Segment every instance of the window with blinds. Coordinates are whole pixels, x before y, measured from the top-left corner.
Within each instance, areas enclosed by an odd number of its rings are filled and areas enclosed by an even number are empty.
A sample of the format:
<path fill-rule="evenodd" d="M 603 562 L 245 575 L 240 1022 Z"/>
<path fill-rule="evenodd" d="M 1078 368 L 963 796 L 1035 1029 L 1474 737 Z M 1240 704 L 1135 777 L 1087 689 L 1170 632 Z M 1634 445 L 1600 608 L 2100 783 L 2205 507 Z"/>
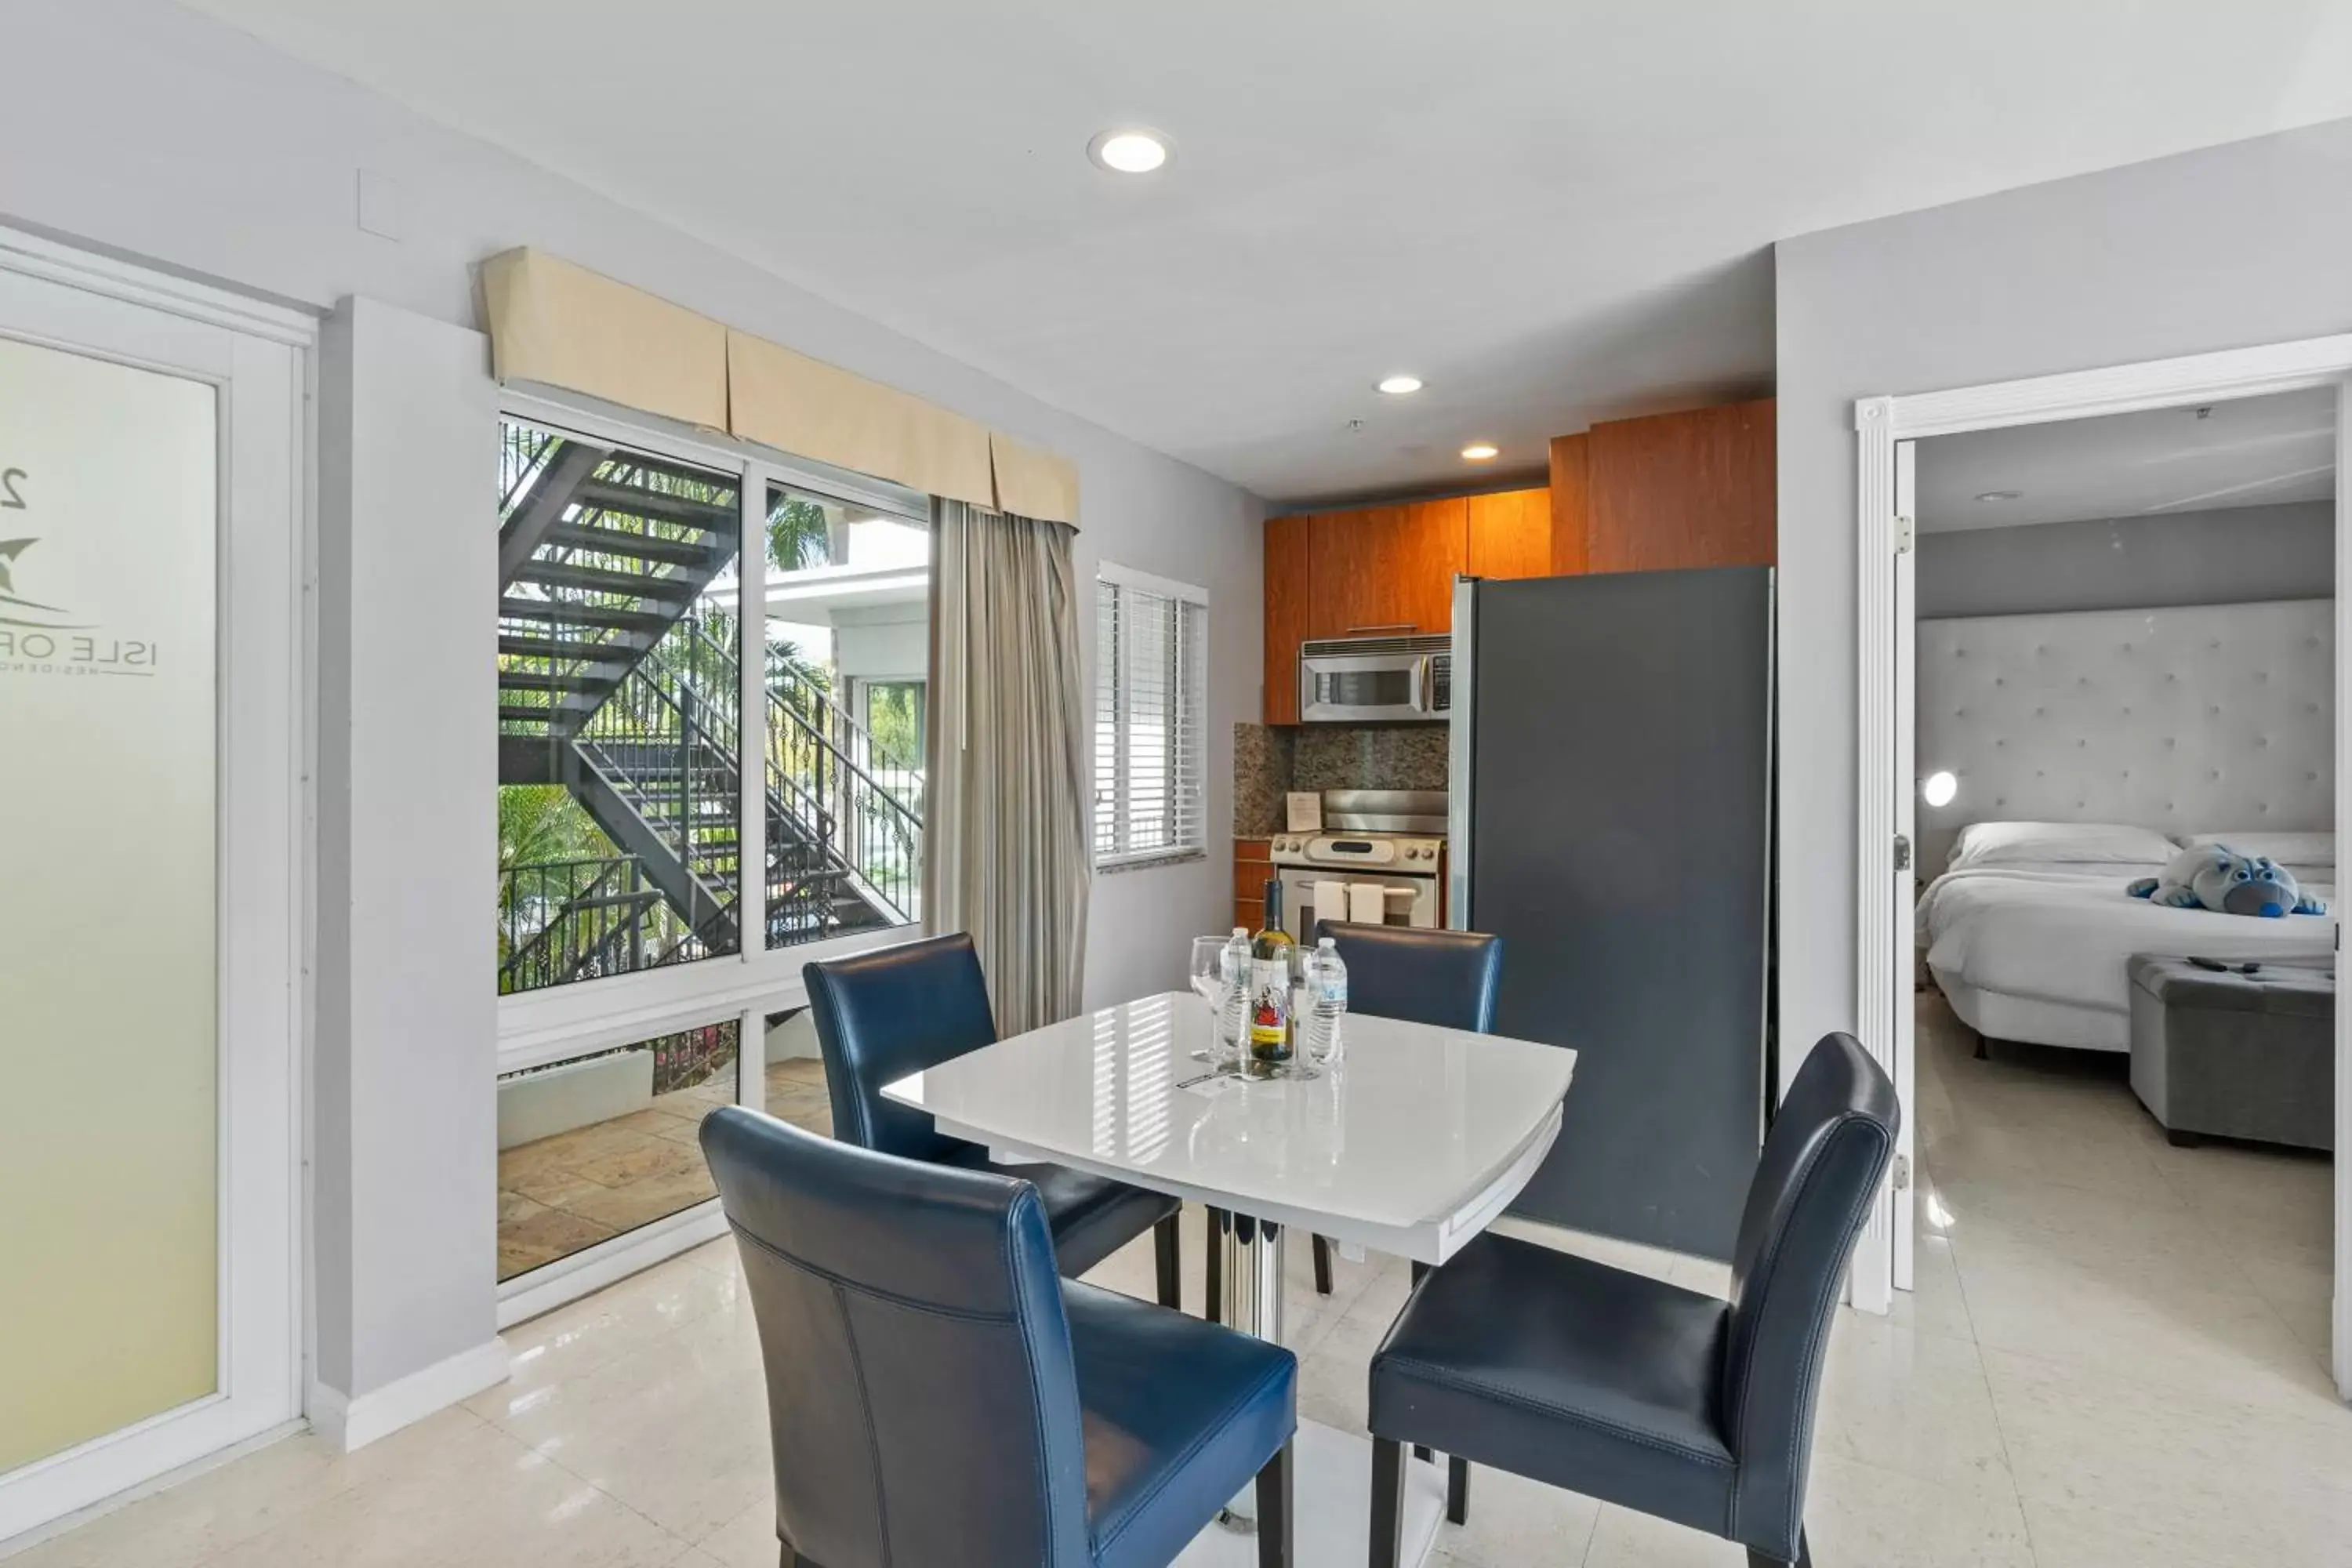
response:
<path fill-rule="evenodd" d="M 1098 867 L 1204 850 L 1207 596 L 1202 590 L 1104 565 L 1097 588 L 1094 858 Z"/>

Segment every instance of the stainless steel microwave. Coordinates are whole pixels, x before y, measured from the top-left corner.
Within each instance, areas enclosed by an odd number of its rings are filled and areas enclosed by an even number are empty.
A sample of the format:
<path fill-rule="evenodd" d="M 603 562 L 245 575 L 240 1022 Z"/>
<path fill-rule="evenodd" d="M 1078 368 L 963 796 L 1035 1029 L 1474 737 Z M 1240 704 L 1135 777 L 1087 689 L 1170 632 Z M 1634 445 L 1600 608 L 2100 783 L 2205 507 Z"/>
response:
<path fill-rule="evenodd" d="M 1448 636 L 1351 637 L 1305 641 L 1300 651 L 1300 719 L 1307 722 L 1438 721 L 1446 719 L 1450 711 L 1452 637 Z"/>

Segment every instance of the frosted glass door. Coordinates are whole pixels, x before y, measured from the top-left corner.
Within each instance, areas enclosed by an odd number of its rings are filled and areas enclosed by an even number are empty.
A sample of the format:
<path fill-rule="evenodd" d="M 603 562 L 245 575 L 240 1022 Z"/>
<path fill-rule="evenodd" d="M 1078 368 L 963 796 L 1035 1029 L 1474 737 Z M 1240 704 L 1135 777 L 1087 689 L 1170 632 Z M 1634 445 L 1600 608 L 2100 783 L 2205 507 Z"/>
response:
<path fill-rule="evenodd" d="M 0 1287 L 0 1473 L 213 1394 L 218 1386 L 219 1216 L 215 659 L 219 420 L 214 384 L 44 346 L 0 339 L 0 1235 L 8 1237 Z"/>

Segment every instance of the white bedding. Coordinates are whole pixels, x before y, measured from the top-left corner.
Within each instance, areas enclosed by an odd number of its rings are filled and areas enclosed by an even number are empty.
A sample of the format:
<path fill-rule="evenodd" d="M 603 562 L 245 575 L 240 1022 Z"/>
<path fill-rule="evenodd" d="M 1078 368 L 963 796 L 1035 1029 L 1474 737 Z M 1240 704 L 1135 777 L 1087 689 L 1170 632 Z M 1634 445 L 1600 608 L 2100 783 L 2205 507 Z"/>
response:
<path fill-rule="evenodd" d="M 2127 958 L 2141 952 L 2257 960 L 2329 952 L 2337 938 L 2336 914 L 2269 920 L 2158 906 L 2124 891 L 2133 879 L 2158 874 L 2157 864 L 2057 864 L 1977 867 L 1948 872 L 1928 886 L 1916 907 L 1916 935 L 1930 968 L 1965 1021 L 1991 1036 L 2095 1048 L 2128 1049 Z M 2304 889 L 2333 903 L 2333 886 L 2305 882 Z M 2054 1020 L 2046 1029 L 2033 1022 L 2039 1016 Z"/>

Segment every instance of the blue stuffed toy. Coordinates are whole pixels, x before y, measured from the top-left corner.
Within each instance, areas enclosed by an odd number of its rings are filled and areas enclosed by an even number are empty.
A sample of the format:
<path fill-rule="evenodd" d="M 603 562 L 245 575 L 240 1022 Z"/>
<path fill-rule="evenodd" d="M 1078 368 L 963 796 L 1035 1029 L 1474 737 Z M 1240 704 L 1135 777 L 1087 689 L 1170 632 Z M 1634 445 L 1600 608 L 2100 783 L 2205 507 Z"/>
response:
<path fill-rule="evenodd" d="M 2166 906 L 2265 918 L 2280 918 L 2289 914 L 2325 915 L 2326 902 L 2301 893 L 2294 875 L 2268 858 L 2245 857 L 2220 844 L 2187 847 L 2173 858 L 2160 877 L 2136 880 L 2127 888 L 2128 894 Z"/>

